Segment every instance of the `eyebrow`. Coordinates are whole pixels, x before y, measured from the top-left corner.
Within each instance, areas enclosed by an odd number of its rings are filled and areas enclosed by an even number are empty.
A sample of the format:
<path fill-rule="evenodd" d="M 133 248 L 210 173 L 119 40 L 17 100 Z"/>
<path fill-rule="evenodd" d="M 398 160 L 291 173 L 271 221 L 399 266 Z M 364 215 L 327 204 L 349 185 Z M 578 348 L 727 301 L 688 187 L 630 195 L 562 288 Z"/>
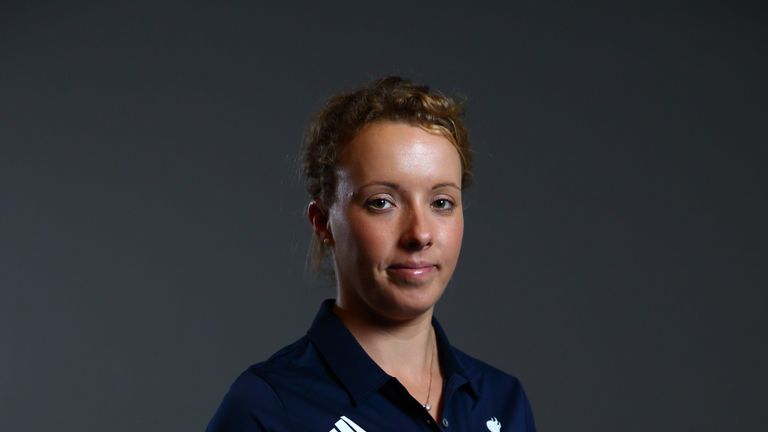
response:
<path fill-rule="evenodd" d="M 356 190 L 360 190 L 368 187 L 375 186 L 384 186 L 396 190 L 401 190 L 402 188 L 398 184 L 390 182 L 380 181 L 372 181 L 361 186 Z M 461 192 L 462 188 L 453 182 L 445 182 L 443 183 L 439 183 L 435 185 L 430 189 L 434 190 L 439 189 L 445 187 L 449 187 L 454 188 Z"/>
<path fill-rule="evenodd" d="M 449 187 L 454 188 L 460 191 L 462 190 L 460 186 L 452 182 L 448 182 L 444 183 L 441 183 L 437 184 L 432 187 L 433 190 L 445 187 Z"/>

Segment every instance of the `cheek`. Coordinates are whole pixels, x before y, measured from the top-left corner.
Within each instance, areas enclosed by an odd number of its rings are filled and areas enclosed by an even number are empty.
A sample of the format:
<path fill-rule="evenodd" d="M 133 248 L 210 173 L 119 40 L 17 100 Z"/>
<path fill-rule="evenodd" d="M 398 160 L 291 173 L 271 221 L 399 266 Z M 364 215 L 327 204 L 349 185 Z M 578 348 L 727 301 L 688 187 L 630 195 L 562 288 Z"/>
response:
<path fill-rule="evenodd" d="M 445 227 L 444 235 L 445 237 L 445 242 L 451 254 L 458 256 L 460 251 L 463 237 L 463 219 L 458 219 Z"/>
<path fill-rule="evenodd" d="M 337 224 L 338 233 L 335 237 L 335 241 L 339 248 L 343 248 L 343 253 L 347 255 L 353 262 L 361 262 L 378 261 L 385 257 L 388 253 L 389 249 L 387 229 L 378 221 L 373 220 L 369 216 L 358 214 L 352 212 L 344 215 L 343 220 L 336 219 L 341 223 Z"/>
<path fill-rule="evenodd" d="M 386 255 L 388 250 L 387 237 L 384 231 L 378 226 L 371 224 L 358 224 L 353 227 L 351 232 L 355 246 L 358 250 L 358 254 L 362 257 L 370 259 L 379 259 Z"/>

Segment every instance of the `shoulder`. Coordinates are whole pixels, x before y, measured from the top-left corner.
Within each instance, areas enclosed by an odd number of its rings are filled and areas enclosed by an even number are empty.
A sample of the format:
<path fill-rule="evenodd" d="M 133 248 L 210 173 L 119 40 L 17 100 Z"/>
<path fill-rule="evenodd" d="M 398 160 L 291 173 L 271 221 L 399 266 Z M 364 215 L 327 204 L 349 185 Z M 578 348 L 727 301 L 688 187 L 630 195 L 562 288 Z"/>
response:
<path fill-rule="evenodd" d="M 289 430 L 285 406 L 278 390 L 281 385 L 280 381 L 290 376 L 295 369 L 300 367 L 298 363 L 310 345 L 304 337 L 296 342 L 287 346 L 276 353 L 266 361 L 252 365 L 242 372 L 230 387 L 214 416 L 208 426 L 207 431 L 214 432 L 249 430 Z"/>

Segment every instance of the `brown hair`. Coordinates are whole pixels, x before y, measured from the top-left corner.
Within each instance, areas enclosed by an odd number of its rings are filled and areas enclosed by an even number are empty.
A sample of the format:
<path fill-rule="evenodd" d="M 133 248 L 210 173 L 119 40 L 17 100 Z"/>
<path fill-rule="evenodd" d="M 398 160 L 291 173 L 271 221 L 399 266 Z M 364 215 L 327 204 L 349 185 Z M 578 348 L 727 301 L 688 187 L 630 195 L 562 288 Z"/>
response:
<path fill-rule="evenodd" d="M 333 204 L 336 186 L 336 166 L 344 148 L 364 125 L 378 121 L 393 121 L 415 125 L 442 135 L 452 143 L 460 156 L 462 167 L 462 187 L 469 186 L 471 179 L 471 157 L 466 129 L 462 120 L 463 104 L 430 88 L 396 76 L 389 76 L 372 82 L 354 91 L 341 93 L 332 97 L 310 123 L 307 130 L 303 151 L 302 171 L 309 195 L 326 209 Z M 311 264 L 315 268 L 319 268 L 325 253 L 324 246 L 317 238 L 313 238 L 310 253 Z"/>

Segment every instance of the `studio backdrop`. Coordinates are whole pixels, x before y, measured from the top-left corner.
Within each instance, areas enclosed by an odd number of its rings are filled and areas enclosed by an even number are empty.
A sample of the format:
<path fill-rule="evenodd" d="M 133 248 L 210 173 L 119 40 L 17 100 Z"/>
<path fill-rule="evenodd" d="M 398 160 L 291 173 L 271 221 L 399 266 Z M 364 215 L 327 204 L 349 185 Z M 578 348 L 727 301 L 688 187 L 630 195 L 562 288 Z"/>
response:
<path fill-rule="evenodd" d="M 458 270 L 435 311 L 456 346 L 521 379 L 531 401 L 538 428 L 543 431 L 768 431 L 768 343 L 766 158 L 768 61 L 765 4 L 702 2 L 508 2 L 484 6 L 467 2 L 337 3 L 313 2 L 268 4 L 252 1 L 25 2 L 0 5 L 0 431 L 202 431 L 238 373 L 304 334 L 321 300 L 335 295 L 332 278 L 305 270 L 311 231 L 304 214 L 308 200 L 298 175 L 297 159 L 306 124 L 328 96 L 387 74 L 403 75 L 464 99 L 474 158 L 474 183 L 465 193 L 465 239 Z"/>

